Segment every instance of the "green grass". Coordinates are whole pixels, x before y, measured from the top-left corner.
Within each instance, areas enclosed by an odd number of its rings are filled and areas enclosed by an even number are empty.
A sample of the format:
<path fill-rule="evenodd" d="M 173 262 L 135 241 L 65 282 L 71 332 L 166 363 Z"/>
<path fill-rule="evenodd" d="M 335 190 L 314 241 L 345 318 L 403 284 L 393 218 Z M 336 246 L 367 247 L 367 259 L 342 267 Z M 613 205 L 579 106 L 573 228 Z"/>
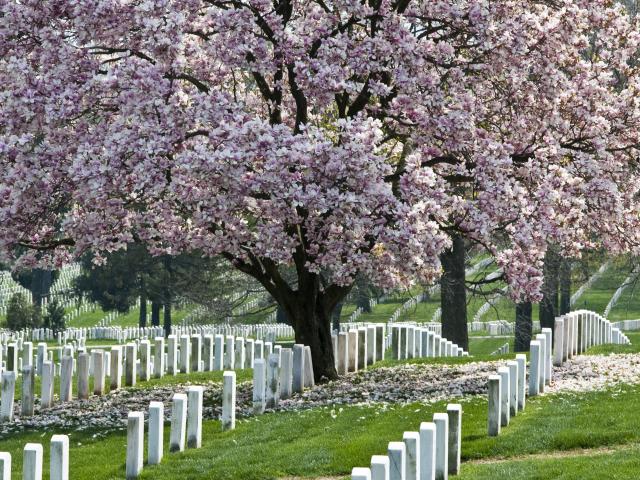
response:
<path fill-rule="evenodd" d="M 619 261 L 615 261 L 612 265 L 583 295 L 575 306 L 576 309 L 585 309 L 594 311 L 602 315 L 606 307 L 614 293 L 628 275 L 629 271 Z"/>
<path fill-rule="evenodd" d="M 470 337 L 469 342 L 469 354 L 475 356 L 484 355 L 488 355 L 495 351 L 506 343 L 510 343 L 510 352 L 513 352 L 514 344 L 514 338 L 512 336 L 508 338 L 476 338 Z"/>

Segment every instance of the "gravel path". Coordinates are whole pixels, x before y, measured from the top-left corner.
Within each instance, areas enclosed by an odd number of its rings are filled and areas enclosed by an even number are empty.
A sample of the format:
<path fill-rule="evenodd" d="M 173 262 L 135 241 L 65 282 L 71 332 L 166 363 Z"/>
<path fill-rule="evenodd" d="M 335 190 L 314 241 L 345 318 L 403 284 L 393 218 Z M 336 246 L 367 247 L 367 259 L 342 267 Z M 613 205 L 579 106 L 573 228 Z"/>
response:
<path fill-rule="evenodd" d="M 289 411 L 306 409 L 333 404 L 392 403 L 433 402 L 468 395 L 485 395 L 487 377 L 507 362 L 506 361 L 479 362 L 460 365 L 418 365 L 412 364 L 372 369 L 354 374 L 350 374 L 336 381 L 317 386 L 280 403 L 279 410 Z M 125 389 L 103 396 L 57 405 L 42 412 L 36 403 L 36 416 L 28 418 L 19 419 L 19 401 L 15 407 L 16 419 L 14 423 L 0 425 L 0 435 L 25 429 L 72 430 L 98 429 L 97 437 L 115 429 L 125 429 L 127 412 L 137 410 L 146 412 L 150 401 L 163 401 L 165 405 L 165 415 L 169 420 L 171 398 L 174 393 L 185 391 L 190 384 L 186 384 L 135 390 Z M 600 390 L 621 383 L 640 384 L 640 354 L 619 354 L 606 356 L 577 356 L 561 367 L 554 368 L 553 383 L 546 389 L 546 393 L 577 392 Z M 221 383 L 205 383 L 204 416 L 208 419 L 220 418 L 222 390 Z M 252 388 L 251 381 L 238 384 L 237 397 L 237 418 L 251 416 Z"/>

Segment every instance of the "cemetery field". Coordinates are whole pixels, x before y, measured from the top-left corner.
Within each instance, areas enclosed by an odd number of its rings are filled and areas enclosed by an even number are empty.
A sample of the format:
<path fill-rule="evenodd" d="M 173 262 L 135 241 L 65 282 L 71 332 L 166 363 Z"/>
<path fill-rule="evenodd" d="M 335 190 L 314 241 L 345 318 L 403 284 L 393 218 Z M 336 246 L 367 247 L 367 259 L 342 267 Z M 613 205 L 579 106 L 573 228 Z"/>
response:
<path fill-rule="evenodd" d="M 620 262 L 614 262 L 612 266 L 598 279 L 594 283 L 583 295 L 578 301 L 574 307 L 576 309 L 587 309 L 603 314 L 606 307 L 616 290 L 623 282 L 629 273 L 629 269 L 624 267 Z M 618 320 L 611 316 L 607 317 L 611 320 Z M 632 318 L 640 318 L 640 310 L 638 316 Z M 622 297 L 619 301 L 623 301 Z"/>
<path fill-rule="evenodd" d="M 203 448 L 179 454 L 166 453 L 161 466 L 145 467 L 140 479 L 186 479 L 257 480 L 278 479 L 296 476 L 312 478 L 325 477 L 346 479 L 353 466 L 368 465 L 371 455 L 386 453 L 387 442 L 402 439 L 403 431 L 416 431 L 421 421 L 430 421 L 433 413 L 446 409 L 445 401 L 433 404 L 334 406 L 297 412 L 270 413 L 238 422 L 236 430 L 222 433 L 219 421 L 204 421 Z M 461 480 L 507 478 L 530 479 L 563 478 L 567 479 L 634 478 L 640 463 L 640 431 L 637 427 L 637 412 L 640 407 L 640 386 L 625 386 L 609 390 L 587 393 L 550 395 L 527 399 L 527 409 L 515 417 L 499 437 L 486 437 L 487 405 L 485 396 L 462 398 L 463 411 Z M 70 436 L 70 452 L 75 478 L 108 479 L 123 479 L 126 437 L 125 431 L 102 435 L 97 432 L 67 432 Z M 48 442 L 50 433 L 32 432 L 12 435 L 10 439 L 0 440 L 0 450 L 12 452 L 15 463 L 14 471 L 20 472 L 21 449 L 27 441 Z M 168 426 L 165 430 L 165 440 L 169 434 Z"/>
<path fill-rule="evenodd" d="M 101 320 L 109 314 L 98 307 L 93 311 L 80 314 L 79 316 L 66 322 L 66 327 L 71 328 L 88 328 L 97 326 Z M 139 324 L 139 307 L 131 308 L 129 312 L 120 315 L 113 319 L 109 326 L 122 327 L 137 327 Z M 191 308 L 186 307 L 181 309 L 176 308 L 172 310 L 172 322 L 176 324 L 180 322 L 191 312 Z"/>
<path fill-rule="evenodd" d="M 469 354 L 473 356 L 484 355 L 488 355 L 495 351 L 506 343 L 509 343 L 509 351 L 513 353 L 514 343 L 513 335 L 508 337 L 477 338 L 471 337 L 469 339 Z"/>

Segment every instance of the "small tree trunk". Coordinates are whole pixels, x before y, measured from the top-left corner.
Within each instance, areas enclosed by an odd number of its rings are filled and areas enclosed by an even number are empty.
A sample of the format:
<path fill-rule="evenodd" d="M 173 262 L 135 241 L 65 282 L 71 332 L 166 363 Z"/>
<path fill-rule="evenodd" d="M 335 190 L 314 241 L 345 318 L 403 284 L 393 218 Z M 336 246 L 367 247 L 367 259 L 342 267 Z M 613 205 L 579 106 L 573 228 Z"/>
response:
<path fill-rule="evenodd" d="M 152 326 L 159 326 L 160 324 L 160 312 L 162 307 L 161 303 L 156 301 L 152 301 L 151 310 L 151 322 Z"/>
<path fill-rule="evenodd" d="M 515 352 L 525 352 L 529 350 L 532 337 L 532 306 L 531 302 L 524 302 L 522 303 L 517 303 L 516 306 L 515 333 Z"/>
<path fill-rule="evenodd" d="M 554 247 L 550 246 L 545 254 L 543 271 L 544 275 L 542 290 L 543 297 L 540 306 L 540 322 L 541 328 L 554 328 L 555 321 L 558 311 L 558 279 L 560 259 Z"/>
<path fill-rule="evenodd" d="M 171 314 L 172 305 L 170 301 L 167 301 L 164 305 L 164 326 L 165 336 L 167 337 L 171 334 L 172 318 L 172 312 Z"/>
<path fill-rule="evenodd" d="M 369 283 L 367 279 L 360 274 L 356 279 L 356 290 L 355 294 L 356 298 L 356 306 L 361 308 L 364 313 L 371 313 L 370 298 L 370 293 Z"/>
<path fill-rule="evenodd" d="M 145 294 L 144 291 L 140 294 L 140 301 L 139 322 L 139 326 L 143 328 L 146 327 L 147 315 L 147 299 L 146 292 Z"/>
<path fill-rule="evenodd" d="M 276 312 L 276 322 L 279 323 L 290 325 L 291 324 L 284 309 L 280 306 L 278 306 Z"/>
<path fill-rule="evenodd" d="M 452 248 L 441 255 L 441 261 L 443 269 L 441 280 L 441 302 L 442 336 L 468 351 L 468 332 L 465 275 L 465 251 L 464 240 L 462 236 L 456 235 L 452 237 Z"/>
<path fill-rule="evenodd" d="M 337 331 L 341 330 L 340 329 L 340 319 L 343 306 L 343 302 L 339 302 L 334 309 L 332 313 L 332 330 Z"/>
<path fill-rule="evenodd" d="M 570 312 L 571 308 L 570 302 L 571 292 L 571 262 L 563 258 L 560 264 L 559 275 L 560 305 L 560 315 L 564 315 Z"/>

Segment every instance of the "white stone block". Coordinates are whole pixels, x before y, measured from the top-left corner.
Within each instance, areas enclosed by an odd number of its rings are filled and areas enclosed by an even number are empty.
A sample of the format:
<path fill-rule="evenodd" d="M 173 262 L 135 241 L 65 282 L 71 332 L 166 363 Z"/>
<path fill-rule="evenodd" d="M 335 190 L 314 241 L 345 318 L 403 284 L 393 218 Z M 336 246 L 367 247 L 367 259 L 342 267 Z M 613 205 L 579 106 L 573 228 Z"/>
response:
<path fill-rule="evenodd" d="M 187 391 L 188 399 L 187 433 L 187 444 L 188 448 L 201 448 L 202 440 L 203 399 L 203 394 L 204 390 L 202 386 L 190 386 Z"/>
<path fill-rule="evenodd" d="M 11 480 L 11 454 L 7 452 L 0 452 L 0 480 Z"/>
<path fill-rule="evenodd" d="M 352 469 L 351 480 L 371 480 L 371 472 L 369 468 L 357 467 L 356 467 Z"/>
<path fill-rule="evenodd" d="M 51 439 L 50 448 L 50 480 L 69 480 L 69 437 L 66 435 L 53 435 Z"/>
<path fill-rule="evenodd" d="M 172 398 L 172 411 L 170 435 L 170 452 L 184 451 L 185 447 L 187 413 L 187 394 L 175 393 Z"/>
<path fill-rule="evenodd" d="M 436 480 L 447 480 L 448 476 L 448 439 L 449 427 L 448 422 L 449 416 L 445 413 L 435 413 L 433 417 L 433 422 L 436 427 Z"/>
<path fill-rule="evenodd" d="M 253 378 L 253 410 L 254 414 L 260 414 L 264 413 L 266 406 L 266 365 L 264 359 L 257 359 L 254 361 Z"/>
<path fill-rule="evenodd" d="M 501 393 L 502 387 L 501 385 L 502 377 L 499 375 L 491 375 L 488 380 L 488 436 L 499 436 L 501 429 L 501 404 L 502 406 Z"/>
<path fill-rule="evenodd" d="M 526 372 L 527 358 L 525 354 L 516 354 L 516 361 L 518 364 L 518 381 L 517 379 L 518 409 L 519 411 L 523 411 L 525 407 L 526 403 Z"/>
<path fill-rule="evenodd" d="M 143 412 L 129 412 L 128 416 L 127 433 L 126 464 L 126 478 L 129 479 L 137 478 L 142 473 L 144 457 L 144 416 Z"/>
<path fill-rule="evenodd" d="M 31 443 L 27 443 L 24 448 L 23 453 L 23 480 L 42 480 L 43 466 L 43 448 L 41 444 Z"/>
<path fill-rule="evenodd" d="M 460 471 L 461 457 L 461 439 L 462 433 L 461 429 L 462 425 L 462 405 L 458 404 L 447 404 L 448 426 L 448 473 L 452 475 L 458 475 Z"/>
<path fill-rule="evenodd" d="M 371 457 L 371 480 L 389 480 L 389 469 L 390 471 L 389 459 L 387 456 L 381 455 L 375 455 Z"/>
<path fill-rule="evenodd" d="M 388 444 L 389 472 L 389 480 L 406 480 L 406 448 L 404 442 L 391 442 Z"/>
<path fill-rule="evenodd" d="M 223 396 L 222 419 L 222 429 L 223 431 L 235 429 L 236 398 L 236 374 L 232 371 L 227 371 L 223 373 Z"/>
<path fill-rule="evenodd" d="M 501 390 L 500 394 L 501 402 L 501 426 L 508 426 L 510 419 L 510 389 L 511 391 L 510 382 L 511 384 L 510 376 L 510 372 L 508 367 L 498 367 L 498 373 L 501 377 Z"/>
<path fill-rule="evenodd" d="M 420 480 L 435 480 L 436 454 L 436 425 L 432 422 L 422 422 L 419 429 L 420 437 Z"/>
<path fill-rule="evenodd" d="M 150 402 L 149 413 L 148 451 L 148 463 L 151 465 L 156 465 L 160 463 L 163 457 L 164 427 L 164 404 L 158 401 Z"/>
<path fill-rule="evenodd" d="M 406 480 L 420 480 L 420 437 L 418 432 L 404 432 L 403 436 L 403 440 L 405 447 Z"/>

